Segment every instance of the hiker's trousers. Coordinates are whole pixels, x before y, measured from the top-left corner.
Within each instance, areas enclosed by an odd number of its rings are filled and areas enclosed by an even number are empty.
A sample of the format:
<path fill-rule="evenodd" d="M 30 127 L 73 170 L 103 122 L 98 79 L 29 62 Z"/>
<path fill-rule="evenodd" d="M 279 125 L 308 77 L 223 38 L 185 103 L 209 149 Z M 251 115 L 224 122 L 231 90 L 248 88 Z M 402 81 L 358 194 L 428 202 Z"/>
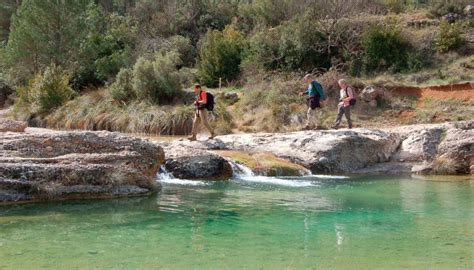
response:
<path fill-rule="evenodd" d="M 192 134 L 194 136 L 196 136 L 198 132 L 200 124 L 202 123 L 209 131 L 211 134 L 215 134 L 214 133 L 208 122 L 208 111 L 207 109 L 203 109 L 201 110 L 196 110 L 196 111 L 193 123 Z"/>
<path fill-rule="evenodd" d="M 339 105 L 338 108 L 338 112 L 336 120 L 336 127 L 340 127 L 339 126 L 341 123 L 342 117 L 344 114 L 347 120 L 348 128 L 352 128 L 352 123 L 350 113 L 350 106 L 344 107 L 344 105 Z"/>

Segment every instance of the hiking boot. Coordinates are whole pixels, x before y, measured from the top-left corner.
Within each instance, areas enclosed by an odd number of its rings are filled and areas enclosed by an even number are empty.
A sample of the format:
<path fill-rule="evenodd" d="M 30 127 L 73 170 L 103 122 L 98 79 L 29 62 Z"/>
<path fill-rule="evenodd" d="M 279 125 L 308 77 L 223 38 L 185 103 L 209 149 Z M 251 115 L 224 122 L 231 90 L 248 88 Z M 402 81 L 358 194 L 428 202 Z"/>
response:
<path fill-rule="evenodd" d="M 211 136 L 207 138 L 210 140 L 210 139 L 214 139 L 216 135 L 215 133 L 211 133 Z"/>
<path fill-rule="evenodd" d="M 196 141 L 197 140 L 196 136 L 191 136 L 187 138 L 189 139 L 187 140 L 192 141 Z"/>
<path fill-rule="evenodd" d="M 338 125 L 334 125 L 335 126 L 331 126 L 333 127 L 331 128 L 336 130 L 340 127 Z"/>
<path fill-rule="evenodd" d="M 311 130 L 311 127 L 308 125 L 307 125 L 301 130 Z"/>

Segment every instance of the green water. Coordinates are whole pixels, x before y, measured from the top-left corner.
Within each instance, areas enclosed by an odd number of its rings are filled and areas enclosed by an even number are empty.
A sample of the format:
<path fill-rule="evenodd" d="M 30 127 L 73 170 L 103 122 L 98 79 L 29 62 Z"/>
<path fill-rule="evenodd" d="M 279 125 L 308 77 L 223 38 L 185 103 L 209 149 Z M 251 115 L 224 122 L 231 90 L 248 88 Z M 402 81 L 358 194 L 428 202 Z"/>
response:
<path fill-rule="evenodd" d="M 311 185 L 298 187 L 236 180 L 226 183 L 205 184 L 196 186 L 164 184 L 164 190 L 158 195 L 145 198 L 131 198 L 97 201 L 74 201 L 51 203 L 0 206 L 0 269 L 275 269 L 474 269 L 474 181 L 446 182 L 381 177 L 359 178 L 346 179 L 299 179 Z"/>

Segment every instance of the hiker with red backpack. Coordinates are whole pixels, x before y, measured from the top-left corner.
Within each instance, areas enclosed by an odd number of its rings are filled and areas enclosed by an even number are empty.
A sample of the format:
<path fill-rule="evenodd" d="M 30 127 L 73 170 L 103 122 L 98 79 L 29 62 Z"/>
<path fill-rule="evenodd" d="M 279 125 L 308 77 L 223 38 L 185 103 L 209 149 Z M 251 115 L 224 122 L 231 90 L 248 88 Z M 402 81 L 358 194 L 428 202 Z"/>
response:
<path fill-rule="evenodd" d="M 317 124 L 315 129 L 322 129 L 323 111 L 321 107 L 321 102 L 325 100 L 326 96 L 322 87 L 316 80 L 312 80 L 311 74 L 306 74 L 303 79 L 308 85 L 308 89 L 304 92 L 300 93 L 300 95 L 307 95 L 307 103 L 308 107 L 307 114 L 307 124 L 304 129 L 306 130 L 310 130 L 312 125 L 312 119 L 313 115 L 317 112 Z"/>
<path fill-rule="evenodd" d="M 216 136 L 213 130 L 210 126 L 208 122 L 208 111 L 212 111 L 214 106 L 214 98 L 212 94 L 208 93 L 202 89 L 200 84 L 194 84 L 194 91 L 196 95 L 196 99 L 195 103 L 196 109 L 193 124 L 192 131 L 192 135 L 188 139 L 194 142 L 197 138 L 197 134 L 199 127 L 201 123 L 208 129 L 211 135 L 208 139 L 212 139 Z"/>
<path fill-rule="evenodd" d="M 354 92 L 353 88 L 348 85 L 345 79 L 339 79 L 338 83 L 341 89 L 340 90 L 340 97 L 338 107 L 338 112 L 335 125 L 333 128 L 336 129 L 340 126 L 343 114 L 344 114 L 347 120 L 347 124 L 349 129 L 353 128 L 352 127 L 352 122 L 351 118 L 350 113 L 351 106 L 355 105 L 356 100 L 354 96 Z"/>

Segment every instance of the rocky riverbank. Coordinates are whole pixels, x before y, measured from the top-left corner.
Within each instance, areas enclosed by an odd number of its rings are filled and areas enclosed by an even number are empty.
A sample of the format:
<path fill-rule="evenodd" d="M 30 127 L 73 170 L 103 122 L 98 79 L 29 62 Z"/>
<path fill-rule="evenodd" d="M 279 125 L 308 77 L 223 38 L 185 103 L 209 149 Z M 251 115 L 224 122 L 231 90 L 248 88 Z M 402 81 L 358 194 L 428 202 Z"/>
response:
<path fill-rule="evenodd" d="M 353 173 L 364 174 L 379 173 L 402 174 L 474 174 L 474 121 L 469 121 L 439 124 L 405 126 L 383 130 L 375 130 L 367 129 L 308 131 L 276 134 L 272 133 L 242 134 L 219 136 L 213 140 L 190 142 L 185 140 L 162 142 L 155 142 L 164 148 L 167 155 L 165 165 L 169 171 L 173 173 L 175 177 L 191 179 L 227 179 L 231 173 L 228 168 L 229 155 L 216 150 L 222 150 L 245 153 L 243 155 L 257 156 L 261 153 L 266 153 L 308 169 L 314 174 L 323 173 Z M 236 160 L 251 167 L 250 163 L 258 162 L 259 158 L 247 159 Z M 268 174 L 268 170 L 261 167 L 261 174 Z M 282 176 L 288 170 L 280 170 Z M 290 175 L 295 175 L 293 170 Z"/>
<path fill-rule="evenodd" d="M 55 131 L 46 129 L 26 128 L 24 123 L 0 119 L 0 202 L 80 198 L 92 198 L 147 194 L 160 189 L 155 176 L 161 164 L 177 178 L 192 179 L 221 180 L 231 179 L 233 173 L 232 162 L 240 163 L 249 167 L 257 174 L 273 176 L 294 176 L 312 173 L 365 174 L 381 173 L 400 174 L 474 174 L 474 120 L 470 121 L 441 124 L 406 126 L 383 130 L 354 129 L 306 131 L 285 133 L 238 134 L 219 136 L 212 140 L 191 142 L 186 140 L 164 141 L 147 141 L 122 134 L 102 131 Z"/>
<path fill-rule="evenodd" d="M 19 201 L 32 201 L 58 199 L 112 197 L 130 195 L 142 195 L 159 190 L 159 186 L 155 179 L 160 166 L 164 159 L 164 152 L 160 147 L 144 140 L 131 137 L 119 133 L 82 131 L 54 131 L 46 129 L 25 128 L 22 124 L 0 119 L 3 132 L 0 132 L 0 202 Z M 24 132 L 17 128 L 23 126 Z"/>

